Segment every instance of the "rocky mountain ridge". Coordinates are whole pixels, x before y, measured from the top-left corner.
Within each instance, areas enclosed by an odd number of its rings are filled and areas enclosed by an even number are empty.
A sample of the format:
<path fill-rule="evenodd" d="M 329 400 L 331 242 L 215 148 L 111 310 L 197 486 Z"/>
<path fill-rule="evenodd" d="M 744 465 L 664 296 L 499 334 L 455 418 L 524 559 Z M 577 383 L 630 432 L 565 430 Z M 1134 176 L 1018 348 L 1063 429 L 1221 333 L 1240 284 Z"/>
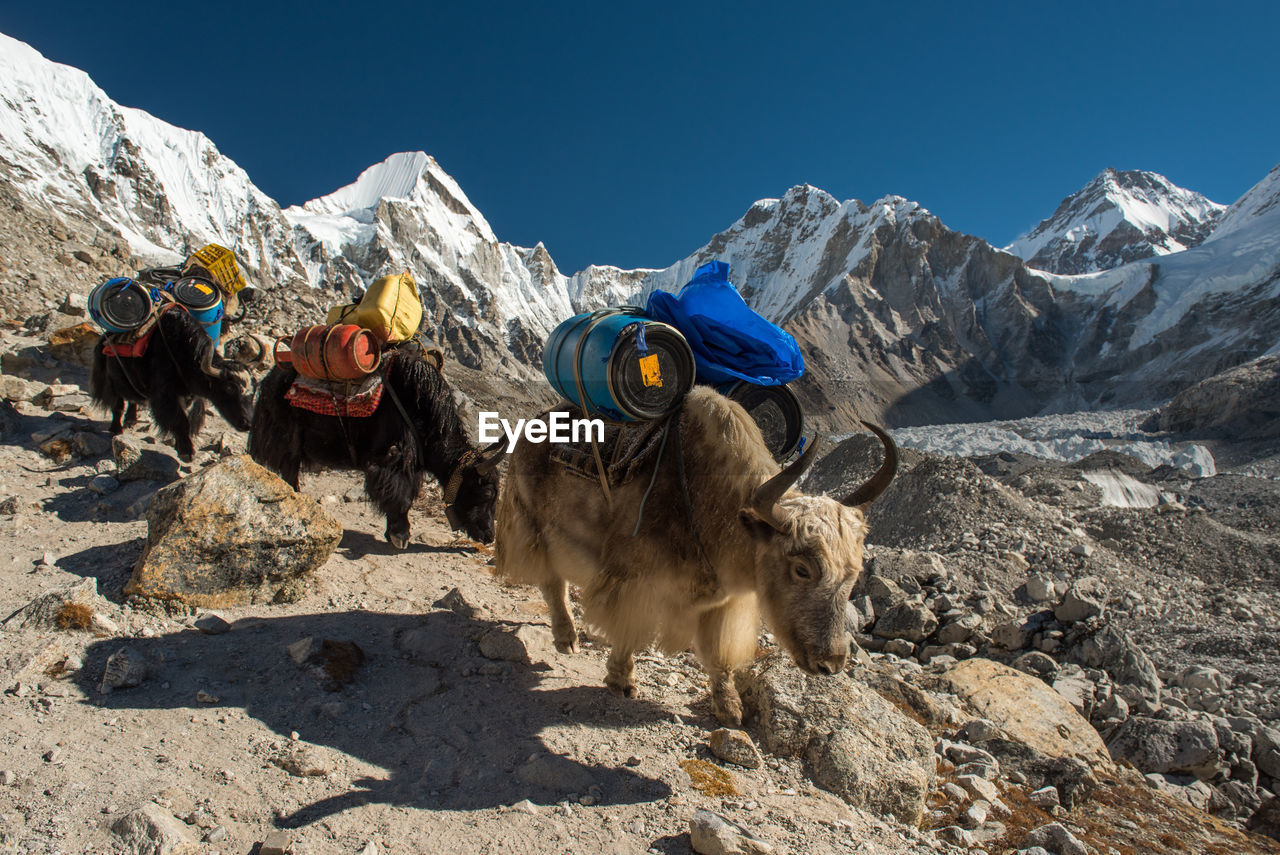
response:
<path fill-rule="evenodd" d="M 873 203 L 843 202 L 808 184 L 754 204 L 742 218 L 691 255 L 662 270 L 626 270 L 598 265 L 566 277 L 543 245 L 525 249 L 501 241 L 455 181 L 425 152 L 395 154 L 331 194 L 283 212 L 205 138 L 112 102 L 83 72 L 49 62 L 23 43 L 0 36 L 0 184 L 13 200 L 0 227 L 18 241 L 0 280 L 9 313 L 25 312 L 139 264 L 170 259 L 209 239 L 234 246 L 256 282 L 268 292 L 255 313 L 263 332 L 280 333 L 317 320 L 326 305 L 343 300 L 379 275 L 409 268 L 420 283 L 428 331 L 455 361 L 484 380 L 467 391 L 531 403 L 546 394 L 539 370 L 541 343 L 556 323 L 575 312 L 643 300 L 652 289 L 678 290 L 701 262 L 715 258 L 731 263 L 733 279 L 753 307 L 795 334 L 810 367 L 798 390 L 817 426 L 839 432 L 867 415 L 900 425 L 1019 416 L 1044 410 L 1157 403 L 1199 380 L 1268 351 L 1280 332 L 1280 311 L 1273 308 L 1280 281 L 1280 240 L 1273 229 L 1275 171 L 1223 216 L 1222 232 L 1197 247 L 1095 273 L 1067 276 L 1043 272 L 982 240 L 950 229 L 917 203 L 891 195 Z M 83 235 L 94 243 L 85 249 L 59 246 L 56 234 Z M 1218 207 L 1190 200 L 1203 209 L 1202 226 Z"/>

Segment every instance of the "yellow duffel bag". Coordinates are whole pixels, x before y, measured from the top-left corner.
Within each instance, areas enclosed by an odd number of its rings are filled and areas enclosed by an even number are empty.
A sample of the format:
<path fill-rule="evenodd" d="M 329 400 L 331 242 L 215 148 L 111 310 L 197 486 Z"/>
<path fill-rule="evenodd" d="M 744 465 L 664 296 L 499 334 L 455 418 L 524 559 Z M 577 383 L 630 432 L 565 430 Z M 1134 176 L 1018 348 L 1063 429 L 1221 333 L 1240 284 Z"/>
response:
<path fill-rule="evenodd" d="M 382 343 L 396 343 L 408 340 L 417 332 L 422 319 L 423 311 L 416 284 L 411 274 L 407 270 L 403 273 L 382 277 L 371 285 L 358 303 L 340 305 L 330 309 L 326 319 L 327 324 L 355 324 L 370 331 Z"/>

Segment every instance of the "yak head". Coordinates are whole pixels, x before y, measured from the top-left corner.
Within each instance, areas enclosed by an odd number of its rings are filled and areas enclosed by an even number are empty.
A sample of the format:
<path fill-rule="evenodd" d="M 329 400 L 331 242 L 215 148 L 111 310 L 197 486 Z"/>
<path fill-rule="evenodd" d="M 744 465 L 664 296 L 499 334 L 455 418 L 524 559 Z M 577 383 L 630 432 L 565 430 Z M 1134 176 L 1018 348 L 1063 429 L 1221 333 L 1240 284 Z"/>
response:
<path fill-rule="evenodd" d="M 853 587 L 862 573 L 867 507 L 890 485 L 897 468 L 898 454 L 893 440 L 882 429 L 864 422 L 880 439 L 885 449 L 885 460 L 873 477 L 840 502 L 826 496 L 784 495 L 798 480 L 816 456 L 816 440 L 794 463 L 755 490 L 750 505 L 740 511 L 740 518 L 752 534 L 756 551 L 756 590 L 765 616 L 779 642 L 803 670 L 815 674 L 834 674 L 843 670 L 851 650 L 846 622 L 846 607 Z"/>
<path fill-rule="evenodd" d="M 210 346 L 201 353 L 200 369 L 207 379 L 207 396 L 217 410 L 237 431 L 248 431 L 252 420 L 256 383 L 251 371 L 243 365 L 217 356 L 214 347 Z"/>
<path fill-rule="evenodd" d="M 447 485 L 445 491 L 446 517 L 452 529 L 464 531 L 471 540 L 487 544 L 494 540 L 495 520 L 495 508 L 498 496 L 499 476 L 495 469 L 496 461 L 485 461 L 477 457 L 463 462 L 459 473 L 449 480 L 457 479 L 457 486 Z"/>

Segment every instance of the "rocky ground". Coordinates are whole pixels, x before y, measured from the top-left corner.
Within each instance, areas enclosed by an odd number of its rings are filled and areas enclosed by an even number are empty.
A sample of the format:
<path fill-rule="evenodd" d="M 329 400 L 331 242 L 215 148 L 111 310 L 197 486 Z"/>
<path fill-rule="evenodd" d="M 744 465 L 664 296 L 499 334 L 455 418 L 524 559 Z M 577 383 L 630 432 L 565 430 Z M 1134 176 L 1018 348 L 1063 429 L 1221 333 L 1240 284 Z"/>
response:
<path fill-rule="evenodd" d="M 702 672 L 690 654 L 639 658 L 640 700 L 614 699 L 603 687 L 605 648 L 588 637 L 579 655 L 556 655 L 537 592 L 500 585 L 490 574 L 488 549 L 449 534 L 433 487 L 410 516 L 416 536 L 405 553 L 390 551 L 355 476 L 337 472 L 303 478 L 304 499 L 338 524 L 337 547 L 317 571 L 258 589 L 249 603 L 193 606 L 125 594 L 146 542 L 151 495 L 179 477 L 187 483 L 233 467 L 245 439 L 212 418 L 196 463 L 183 467 L 144 425 L 114 446 L 82 393 L 87 335 L 57 332 L 83 319 L 44 308 L 43 324 L 11 323 L 0 336 L 0 444 L 0 631 L 0 848 L 17 852 L 736 852 L 838 853 L 975 852 L 1280 852 L 1280 655 L 1277 651 L 1280 482 L 1235 470 L 1198 480 L 1107 454 L 1069 465 L 1009 454 L 963 460 L 905 452 L 900 479 L 873 509 L 869 571 L 849 606 L 850 625 L 866 655 L 836 678 L 806 678 L 761 636 L 761 660 L 741 677 L 749 713 L 745 734 L 716 732 Z M 854 436 L 818 464 L 807 486 L 837 492 L 877 462 L 874 440 Z M 1121 473 L 1161 496 L 1152 508 L 1105 507 L 1093 472 Z M 468 392 L 484 402 L 484 377 L 475 376 Z M 281 536 L 264 530 L 262 550 Z"/>

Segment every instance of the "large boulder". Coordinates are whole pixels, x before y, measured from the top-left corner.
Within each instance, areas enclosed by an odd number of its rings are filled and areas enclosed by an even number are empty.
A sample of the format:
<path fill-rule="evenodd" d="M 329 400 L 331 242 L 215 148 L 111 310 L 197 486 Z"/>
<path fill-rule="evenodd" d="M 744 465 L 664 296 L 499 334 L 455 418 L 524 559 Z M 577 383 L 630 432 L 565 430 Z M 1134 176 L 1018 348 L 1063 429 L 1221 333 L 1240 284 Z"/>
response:
<path fill-rule="evenodd" d="M 1069 651 L 1070 658 L 1085 667 L 1098 668 L 1106 671 L 1117 685 L 1117 689 L 1131 706 L 1146 706 L 1153 711 L 1159 708 L 1163 684 L 1152 661 L 1132 639 L 1129 634 L 1113 627 L 1107 626 L 1084 638 Z"/>
<path fill-rule="evenodd" d="M 273 600 L 286 584 L 307 576 L 327 561 L 341 538 L 343 528 L 313 500 L 294 491 L 284 481 L 243 455 L 229 458 L 156 493 L 147 511 L 148 539 L 125 590 L 125 594 L 176 600 L 198 607 L 215 607 Z"/>
<path fill-rule="evenodd" d="M 758 726 L 761 742 L 768 751 L 781 756 L 803 758 L 810 780 L 856 807 L 913 824 L 920 822 L 936 774 L 932 739 L 924 728 L 905 716 L 874 691 L 842 673 L 834 676 L 811 676 L 799 670 L 785 655 L 775 653 L 755 663 L 743 677 L 743 701 Z"/>
<path fill-rule="evenodd" d="M 1232 438 L 1257 439 L 1280 436 L 1280 356 L 1264 356 L 1204 380 L 1184 390 L 1141 425 L 1142 430 L 1203 434 Z"/>
<path fill-rule="evenodd" d="M 1077 759 L 1094 768 L 1108 768 L 1112 765 L 1106 747 L 1099 735 L 1065 697 L 1038 679 L 988 659 L 975 658 L 956 663 L 937 678 L 945 689 L 965 700 L 978 716 L 990 720 L 1013 739 L 1050 758 L 1067 757 Z"/>
<path fill-rule="evenodd" d="M 1121 725 L 1109 740 L 1108 747 L 1114 759 L 1127 761 L 1142 772 L 1151 773 L 1191 775 L 1201 780 L 1210 779 L 1222 770 L 1222 754 L 1215 729 L 1211 723 L 1200 720 L 1172 721 L 1143 716 L 1132 716 Z"/>

